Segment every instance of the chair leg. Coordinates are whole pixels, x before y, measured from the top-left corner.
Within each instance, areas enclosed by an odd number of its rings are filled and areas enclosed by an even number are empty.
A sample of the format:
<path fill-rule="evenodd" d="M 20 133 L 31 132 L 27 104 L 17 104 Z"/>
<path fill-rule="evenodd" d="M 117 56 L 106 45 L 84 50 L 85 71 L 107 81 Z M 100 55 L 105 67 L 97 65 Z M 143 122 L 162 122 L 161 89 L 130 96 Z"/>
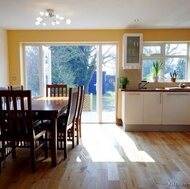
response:
<path fill-rule="evenodd" d="M 82 135 L 81 132 L 82 134 L 81 127 L 81 117 L 79 120 L 79 127 L 80 137 L 80 139 Z"/>
<path fill-rule="evenodd" d="M 68 149 L 67 144 L 67 131 L 65 131 L 65 132 L 64 136 L 65 134 L 64 139 L 64 157 L 66 160 L 68 151 L 67 147 Z"/>
<path fill-rule="evenodd" d="M 32 173 L 35 173 L 35 148 L 34 150 L 35 146 L 35 141 L 33 141 L 32 140 L 30 149 L 31 159 Z"/>
<path fill-rule="evenodd" d="M 76 120 L 76 132 L 77 142 L 77 146 L 79 143 L 79 120 Z"/>
<path fill-rule="evenodd" d="M 16 156 L 16 147 L 14 142 L 13 141 L 12 152 L 12 158 L 14 158 L 15 160 Z"/>
<path fill-rule="evenodd" d="M 44 145 L 45 151 L 45 159 L 49 158 L 48 157 L 48 148 L 47 141 L 48 143 L 47 139 L 48 140 L 47 136 L 47 132 L 46 131 L 45 138 L 45 147 Z"/>
<path fill-rule="evenodd" d="M 76 147 L 75 146 L 75 122 L 73 122 L 73 125 L 71 129 L 72 130 L 71 134 L 72 132 L 72 148 Z"/>

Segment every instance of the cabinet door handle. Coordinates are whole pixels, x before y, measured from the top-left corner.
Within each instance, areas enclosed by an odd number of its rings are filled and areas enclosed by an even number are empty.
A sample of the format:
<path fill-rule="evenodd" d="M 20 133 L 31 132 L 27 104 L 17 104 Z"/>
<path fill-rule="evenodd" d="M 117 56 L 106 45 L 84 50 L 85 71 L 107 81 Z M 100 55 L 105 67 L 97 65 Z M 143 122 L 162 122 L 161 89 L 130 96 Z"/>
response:
<path fill-rule="evenodd" d="M 160 93 L 160 105 L 162 102 L 162 93 Z"/>
<path fill-rule="evenodd" d="M 140 93 L 129 93 L 129 95 L 140 95 Z"/>
<path fill-rule="evenodd" d="M 169 95 L 173 96 L 176 95 L 180 95 L 183 96 L 181 95 L 186 96 L 190 94 L 187 93 L 183 94 L 166 94 Z"/>

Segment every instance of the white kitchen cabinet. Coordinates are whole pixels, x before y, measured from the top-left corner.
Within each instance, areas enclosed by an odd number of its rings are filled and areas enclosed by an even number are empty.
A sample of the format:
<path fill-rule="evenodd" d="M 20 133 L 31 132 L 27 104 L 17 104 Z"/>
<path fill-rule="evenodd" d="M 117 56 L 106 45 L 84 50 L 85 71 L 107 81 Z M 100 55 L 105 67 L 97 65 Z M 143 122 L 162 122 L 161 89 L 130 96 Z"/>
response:
<path fill-rule="evenodd" d="M 162 122 L 162 93 L 160 92 L 145 92 L 144 95 L 144 106 L 143 123 L 146 124 L 161 124 Z"/>
<path fill-rule="evenodd" d="M 168 93 L 163 93 L 163 124 L 176 125 L 189 125 L 190 123 L 190 93 L 188 92 L 166 92 Z"/>
<path fill-rule="evenodd" d="M 123 69 L 141 69 L 142 53 L 142 41 L 143 35 L 141 34 L 124 34 L 123 37 L 123 56 L 122 65 Z"/>
<path fill-rule="evenodd" d="M 126 131 L 190 131 L 190 91 L 184 92 L 186 91 L 176 92 L 172 91 L 172 92 L 161 91 L 157 92 L 158 91 L 150 92 L 146 91 L 146 92 L 129 91 L 127 92 L 122 92 L 122 115 L 123 125 Z"/>
<path fill-rule="evenodd" d="M 122 117 L 124 124 L 143 124 L 143 93 L 141 92 L 123 92 L 122 95 Z"/>

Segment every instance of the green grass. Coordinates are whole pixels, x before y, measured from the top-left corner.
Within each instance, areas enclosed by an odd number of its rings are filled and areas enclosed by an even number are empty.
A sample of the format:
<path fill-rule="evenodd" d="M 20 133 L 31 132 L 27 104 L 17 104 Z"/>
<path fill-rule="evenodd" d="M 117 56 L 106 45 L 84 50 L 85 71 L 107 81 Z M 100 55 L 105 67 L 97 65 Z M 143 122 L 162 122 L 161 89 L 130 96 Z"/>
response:
<path fill-rule="evenodd" d="M 102 95 L 102 105 L 103 111 L 109 111 L 107 112 L 115 111 L 115 92 L 107 92 L 107 93 Z M 92 98 L 93 105 L 92 106 L 92 111 L 96 111 L 96 95 L 93 95 Z"/>

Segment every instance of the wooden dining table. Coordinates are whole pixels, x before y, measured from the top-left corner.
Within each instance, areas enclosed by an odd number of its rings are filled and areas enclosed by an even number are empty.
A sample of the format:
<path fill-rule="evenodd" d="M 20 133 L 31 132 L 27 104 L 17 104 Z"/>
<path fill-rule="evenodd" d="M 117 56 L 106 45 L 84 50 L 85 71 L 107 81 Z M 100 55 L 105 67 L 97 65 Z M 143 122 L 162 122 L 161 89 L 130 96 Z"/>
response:
<path fill-rule="evenodd" d="M 51 133 L 51 164 L 54 168 L 57 164 L 57 119 L 66 109 L 67 111 L 68 101 L 68 97 L 40 97 L 38 98 L 32 98 L 32 111 L 38 113 L 38 118 L 42 120 L 50 120 L 51 122 L 51 129 L 50 127 Z"/>

